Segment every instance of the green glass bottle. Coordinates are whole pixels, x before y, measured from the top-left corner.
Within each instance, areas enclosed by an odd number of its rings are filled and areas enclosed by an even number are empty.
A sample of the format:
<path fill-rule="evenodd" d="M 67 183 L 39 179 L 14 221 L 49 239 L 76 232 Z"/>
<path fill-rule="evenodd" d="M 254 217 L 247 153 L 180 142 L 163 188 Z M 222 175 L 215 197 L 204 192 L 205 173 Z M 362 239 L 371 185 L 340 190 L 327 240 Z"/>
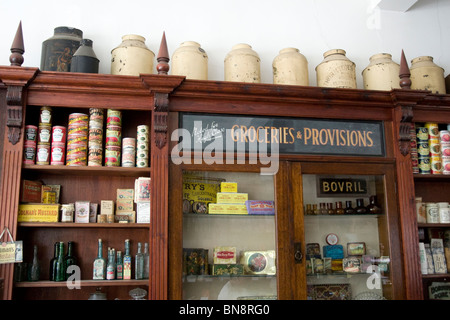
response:
<path fill-rule="evenodd" d="M 29 281 L 38 281 L 40 278 L 40 263 L 38 259 L 38 250 L 36 245 L 34 245 L 33 260 L 31 266 L 29 267 L 28 278 Z"/>
<path fill-rule="evenodd" d="M 138 279 L 143 279 L 144 275 L 144 255 L 142 252 L 142 245 L 139 241 L 137 252 L 135 256 L 135 279 L 140 280 Z"/>
<path fill-rule="evenodd" d="M 93 279 L 96 280 L 104 280 L 106 276 L 106 260 L 103 258 L 102 253 L 102 239 L 98 239 L 98 254 L 94 261 L 93 266 Z"/>
<path fill-rule="evenodd" d="M 131 264 L 130 245 L 130 241 L 131 240 L 127 239 L 125 241 L 125 253 L 123 259 L 123 279 L 128 280 L 132 279 L 131 278 Z"/>
<path fill-rule="evenodd" d="M 55 242 L 54 247 L 54 256 L 50 261 L 49 275 L 49 279 L 50 281 L 54 281 L 55 280 L 56 268 L 56 262 L 58 258 L 59 250 L 59 242 Z"/>
<path fill-rule="evenodd" d="M 116 269 L 115 262 L 115 250 L 113 247 L 110 251 L 109 249 L 109 255 L 108 262 L 106 270 L 106 279 L 109 280 L 114 280 L 115 278 Z"/>
<path fill-rule="evenodd" d="M 67 254 L 64 259 L 65 259 L 66 275 L 66 281 L 71 275 L 73 273 L 68 271 L 69 266 L 73 265 L 77 265 L 77 259 L 74 255 L 73 250 L 74 242 L 70 241 L 68 243 L 68 249 Z"/>
<path fill-rule="evenodd" d="M 147 243 L 145 243 L 144 248 L 144 279 L 149 279 L 149 244 Z"/>
<path fill-rule="evenodd" d="M 66 279 L 66 269 L 64 257 L 64 242 L 59 242 L 59 249 L 58 258 L 56 262 L 55 275 L 55 281 L 65 281 Z"/>
<path fill-rule="evenodd" d="M 123 262 L 122 253 L 121 251 L 117 251 L 117 255 L 116 270 L 116 279 L 119 280 L 123 280 Z"/>

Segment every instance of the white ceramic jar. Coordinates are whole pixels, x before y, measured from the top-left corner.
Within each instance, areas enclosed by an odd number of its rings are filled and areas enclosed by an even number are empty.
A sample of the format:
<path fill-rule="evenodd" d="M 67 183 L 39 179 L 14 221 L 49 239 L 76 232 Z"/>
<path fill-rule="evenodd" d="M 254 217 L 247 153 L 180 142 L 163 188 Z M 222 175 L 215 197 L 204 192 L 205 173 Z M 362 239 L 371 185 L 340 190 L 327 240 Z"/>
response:
<path fill-rule="evenodd" d="M 322 87 L 345 88 L 357 88 L 356 79 L 356 65 L 346 57 L 346 51 L 342 49 L 333 49 L 327 51 L 323 54 L 324 60 L 316 67 L 317 81 L 317 86 Z"/>
<path fill-rule="evenodd" d="M 411 77 L 411 89 L 420 90 L 429 90 L 433 93 L 445 94 L 446 92 L 445 84 L 444 69 L 436 65 L 433 61 L 433 57 L 429 56 L 421 56 L 411 60 L 411 65 L 410 69 Z"/>
<path fill-rule="evenodd" d="M 232 47 L 232 49 L 226 56 L 224 61 L 225 73 L 225 81 L 245 82 L 254 83 L 261 83 L 260 68 L 260 59 L 258 54 L 254 51 L 250 45 L 241 43 L 243 44 L 238 44 Z"/>
<path fill-rule="evenodd" d="M 379 53 L 372 55 L 369 59 L 370 63 L 362 72 L 363 79 L 364 89 L 371 90 L 390 90 L 396 88 L 400 88 L 400 79 L 399 74 L 400 70 L 400 66 L 392 60 L 392 55 L 388 53 Z"/>
<path fill-rule="evenodd" d="M 111 55 L 112 55 L 111 62 L 111 74 L 118 75 L 126 75 L 139 76 L 139 74 L 153 74 L 153 69 L 155 54 L 145 45 L 145 38 L 139 35 L 130 34 L 122 36 L 122 43 L 117 47 L 112 50 Z"/>
<path fill-rule="evenodd" d="M 171 71 L 172 75 L 182 75 L 189 79 L 208 80 L 208 57 L 205 51 L 201 48 L 200 44 L 194 41 L 186 41 L 181 43 L 179 48 L 177 48 L 172 56 L 171 63 Z"/>
<path fill-rule="evenodd" d="M 273 74 L 273 83 L 276 84 L 299 85 L 308 86 L 309 84 L 308 64 L 307 60 L 304 55 L 299 52 L 299 49 L 290 47 L 291 48 L 285 48 L 279 51 L 279 53 L 274 59 L 272 64 Z"/>

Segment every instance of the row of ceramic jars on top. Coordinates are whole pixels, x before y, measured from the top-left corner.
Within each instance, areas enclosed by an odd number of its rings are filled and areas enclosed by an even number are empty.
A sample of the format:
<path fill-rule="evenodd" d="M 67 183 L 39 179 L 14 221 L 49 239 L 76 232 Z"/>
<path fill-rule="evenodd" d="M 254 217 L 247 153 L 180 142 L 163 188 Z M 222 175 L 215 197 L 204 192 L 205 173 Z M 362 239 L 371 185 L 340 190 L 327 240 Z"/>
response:
<path fill-rule="evenodd" d="M 146 47 L 144 38 L 137 35 L 127 35 L 122 37 L 123 43 L 112 51 L 112 57 L 111 74 L 120 74 L 137 75 L 141 73 L 152 73 L 153 67 L 154 53 Z M 339 49 L 333 49 L 324 53 L 324 59 L 316 68 L 318 87 L 356 88 L 356 78 L 355 63 L 347 59 L 345 50 Z M 225 81 L 230 81 L 259 83 L 261 78 L 260 73 L 260 57 L 249 44 L 236 44 L 226 56 L 224 61 Z M 208 56 L 199 43 L 192 41 L 186 41 L 175 51 L 171 59 L 171 74 L 176 75 L 183 75 L 191 79 L 208 80 Z M 278 56 L 273 60 L 273 84 L 309 85 L 308 68 L 307 59 L 295 48 L 285 48 L 280 51 Z M 400 66 L 392 60 L 392 56 L 386 52 L 370 56 L 370 63 L 362 72 L 363 77 L 364 89 L 375 90 L 390 90 L 394 88 L 400 88 L 399 81 Z M 410 69 L 411 75 L 412 89 L 429 90 L 435 93 L 446 93 L 445 86 L 444 70 L 433 62 L 433 58 L 429 56 L 422 56 L 412 60 Z"/>

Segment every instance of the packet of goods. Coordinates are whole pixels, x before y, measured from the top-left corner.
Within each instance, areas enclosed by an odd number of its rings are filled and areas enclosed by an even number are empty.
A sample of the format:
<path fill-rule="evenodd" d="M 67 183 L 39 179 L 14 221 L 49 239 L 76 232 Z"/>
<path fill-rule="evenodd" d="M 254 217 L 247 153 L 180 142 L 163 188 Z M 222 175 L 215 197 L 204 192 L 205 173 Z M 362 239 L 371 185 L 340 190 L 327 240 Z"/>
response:
<path fill-rule="evenodd" d="M 247 209 L 248 214 L 251 215 L 275 215 L 275 205 L 274 201 L 251 200 L 250 200 L 249 200 L 245 202 Z"/>

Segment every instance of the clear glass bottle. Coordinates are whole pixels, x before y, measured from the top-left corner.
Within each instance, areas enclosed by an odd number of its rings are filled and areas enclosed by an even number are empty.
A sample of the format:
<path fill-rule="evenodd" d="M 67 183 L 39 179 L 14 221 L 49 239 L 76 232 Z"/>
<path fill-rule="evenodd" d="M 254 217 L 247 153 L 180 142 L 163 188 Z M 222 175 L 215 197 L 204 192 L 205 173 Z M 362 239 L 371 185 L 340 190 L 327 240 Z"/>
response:
<path fill-rule="evenodd" d="M 68 267 L 72 265 L 77 265 L 77 259 L 74 255 L 73 250 L 74 242 L 70 241 L 68 243 L 68 247 L 67 254 L 64 259 L 65 260 L 66 274 L 66 281 L 72 274 L 72 273 L 68 271 Z"/>
<path fill-rule="evenodd" d="M 123 260 L 122 253 L 121 251 L 117 251 L 117 255 L 116 270 L 116 279 L 119 280 L 123 280 Z"/>
<path fill-rule="evenodd" d="M 333 204 L 331 203 L 327 203 L 327 214 L 332 215 L 336 214 L 336 212 L 334 208 L 333 209 Z"/>
<path fill-rule="evenodd" d="M 144 256 L 141 250 L 142 250 L 141 247 L 142 245 L 139 241 L 137 252 L 135 256 L 135 279 L 143 279 L 144 265 Z"/>
<path fill-rule="evenodd" d="M 29 281 L 38 281 L 40 278 L 40 263 L 38 259 L 38 250 L 37 245 L 34 245 L 33 258 L 33 260 L 31 266 L 29 267 L 28 278 Z"/>
<path fill-rule="evenodd" d="M 54 256 L 50 261 L 49 275 L 49 279 L 50 281 L 54 281 L 55 279 L 56 267 L 56 263 L 59 253 L 59 242 L 55 242 L 54 247 Z"/>
<path fill-rule="evenodd" d="M 378 204 L 377 200 L 377 196 L 375 195 L 371 196 L 370 196 L 369 200 L 369 204 L 367 207 L 367 212 L 371 214 L 380 214 L 382 211 L 381 207 Z"/>
<path fill-rule="evenodd" d="M 125 253 L 123 259 L 123 279 L 127 280 L 131 279 L 131 264 L 130 245 L 130 241 L 131 240 L 127 239 L 125 241 Z"/>
<path fill-rule="evenodd" d="M 106 270 L 106 279 L 109 280 L 114 280 L 115 278 L 116 269 L 115 260 L 115 249 L 113 248 L 109 250 L 108 255 L 108 262 Z"/>
<path fill-rule="evenodd" d="M 318 204 L 313 204 L 313 213 L 314 215 L 318 215 L 320 214 L 320 210 L 317 205 Z"/>
<path fill-rule="evenodd" d="M 345 213 L 345 211 L 343 207 L 342 208 L 342 203 L 343 202 L 339 201 L 337 202 L 336 203 L 336 214 L 337 214 L 341 215 Z"/>
<path fill-rule="evenodd" d="M 149 245 L 150 244 L 146 243 L 144 245 L 144 279 L 149 279 Z"/>
<path fill-rule="evenodd" d="M 344 213 L 347 214 L 355 214 L 356 212 L 354 208 L 352 206 L 352 201 L 346 201 L 346 206 L 344 210 Z"/>
<path fill-rule="evenodd" d="M 321 215 L 326 214 L 328 214 L 328 209 L 327 211 L 326 204 L 324 203 L 320 203 L 320 213 Z"/>
<path fill-rule="evenodd" d="M 105 276 L 106 268 L 106 261 L 103 257 L 102 254 L 102 239 L 98 239 L 98 254 L 93 263 L 93 279 L 96 280 L 104 280 L 106 275 Z"/>
<path fill-rule="evenodd" d="M 358 214 L 363 214 L 367 213 L 367 209 L 364 205 L 364 200 L 363 198 L 359 198 L 357 199 L 356 200 L 356 204 L 355 213 Z"/>
<path fill-rule="evenodd" d="M 64 255 L 64 242 L 59 242 L 59 249 L 58 258 L 56 262 L 55 273 L 55 281 L 65 281 L 66 279 L 66 269 Z"/>

